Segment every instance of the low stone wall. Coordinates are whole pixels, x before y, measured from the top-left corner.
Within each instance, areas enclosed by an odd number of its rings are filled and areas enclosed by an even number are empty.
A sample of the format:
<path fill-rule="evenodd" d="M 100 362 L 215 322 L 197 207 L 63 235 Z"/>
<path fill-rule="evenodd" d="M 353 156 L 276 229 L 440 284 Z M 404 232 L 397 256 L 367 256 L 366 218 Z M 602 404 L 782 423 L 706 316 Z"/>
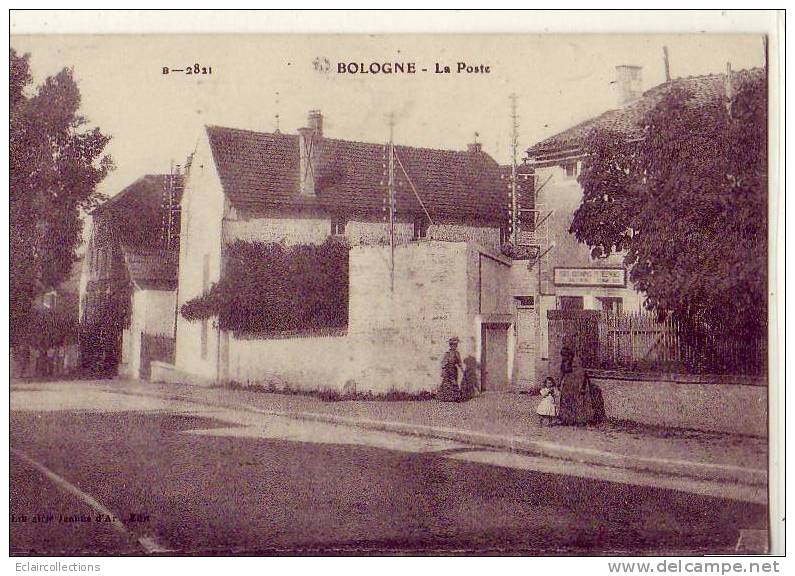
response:
<path fill-rule="evenodd" d="M 336 388 L 340 369 L 345 361 L 345 337 L 300 337 L 281 339 L 239 339 L 229 336 L 228 380 L 244 384 L 274 385 L 280 389 L 286 385 L 299 389 Z"/>
<path fill-rule="evenodd" d="M 255 383 L 280 389 L 288 386 L 294 389 L 314 390 L 331 389 L 343 392 L 370 392 L 377 394 L 395 390 L 414 392 L 435 390 L 439 383 L 439 361 L 442 353 L 430 355 L 419 353 L 416 342 L 399 342 L 393 337 L 388 345 L 349 336 L 334 337 L 311 337 L 280 339 L 230 339 L 228 380 L 237 382 L 243 385 Z"/>
<path fill-rule="evenodd" d="M 594 377 L 593 381 L 601 388 L 604 398 L 606 415 L 610 418 L 633 421 L 646 424 L 767 437 L 768 390 L 767 386 L 748 383 L 736 383 L 722 377 L 700 378 L 696 381 L 677 381 L 672 379 L 642 380 Z"/>
<path fill-rule="evenodd" d="M 205 387 L 209 387 L 215 384 L 212 380 L 196 375 L 187 373 L 178 369 L 172 364 L 159 361 L 151 361 L 151 370 L 150 381 L 154 383 L 172 383 L 191 384 Z"/>

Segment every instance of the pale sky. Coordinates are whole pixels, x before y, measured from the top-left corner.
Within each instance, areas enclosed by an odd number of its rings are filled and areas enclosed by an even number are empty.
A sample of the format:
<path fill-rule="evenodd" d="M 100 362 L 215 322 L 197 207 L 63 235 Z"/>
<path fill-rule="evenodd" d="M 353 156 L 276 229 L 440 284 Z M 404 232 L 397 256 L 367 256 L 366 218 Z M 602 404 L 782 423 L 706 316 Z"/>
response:
<path fill-rule="evenodd" d="M 179 164 L 194 147 L 205 123 L 273 132 L 278 111 L 282 132 L 292 133 L 305 124 L 308 109 L 322 110 L 326 137 L 377 142 L 388 139 L 387 114 L 396 114 L 395 139 L 396 143 L 437 148 L 464 149 L 478 131 L 484 149 L 502 163 L 510 163 L 510 93 L 517 93 L 520 151 L 544 138 L 616 106 L 613 79 L 616 64 L 642 65 L 644 90 L 664 81 L 663 46 L 668 46 L 672 77 L 724 72 L 728 61 L 735 70 L 764 64 L 761 35 L 695 35 L 608 36 L 604 35 L 358 36 L 179 35 L 163 36 L 12 36 L 10 45 L 20 53 L 31 53 L 31 67 L 36 84 L 66 66 L 72 66 L 82 94 L 82 114 L 113 139 L 108 148 L 118 168 L 100 185 L 100 191 L 111 196 L 143 174 L 168 172 L 171 160 Z M 414 62 L 430 71 L 409 75 L 337 75 L 336 62 L 396 62 Z M 454 67 L 458 61 L 490 67 L 490 74 L 432 74 L 436 62 Z M 195 63 L 212 67 L 212 76 L 162 75 L 162 67 L 182 68 Z M 315 57 L 328 58 L 332 69 L 328 74 L 313 70 Z"/>

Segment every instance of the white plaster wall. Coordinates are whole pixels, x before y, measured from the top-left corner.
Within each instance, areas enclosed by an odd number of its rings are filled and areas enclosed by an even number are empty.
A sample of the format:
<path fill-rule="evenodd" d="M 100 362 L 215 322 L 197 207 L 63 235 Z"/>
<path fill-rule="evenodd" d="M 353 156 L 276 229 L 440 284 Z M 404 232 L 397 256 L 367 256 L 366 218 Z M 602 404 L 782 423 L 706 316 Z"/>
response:
<path fill-rule="evenodd" d="M 132 293 L 130 326 L 122 332 L 122 361 L 119 367 L 119 374 L 124 377 L 134 379 L 140 378 L 141 353 L 141 333 L 172 337 L 174 327 L 174 310 L 176 295 L 175 291 L 143 290 L 136 290 Z"/>
<path fill-rule="evenodd" d="M 351 251 L 350 269 L 351 273 L 349 322 L 349 336 L 359 345 L 361 361 L 379 367 L 371 376 L 376 380 L 385 380 L 409 390 L 436 389 L 440 381 L 440 360 L 448 347 L 447 340 L 454 335 L 461 339 L 459 347 L 462 357 L 475 354 L 478 338 L 471 325 L 468 314 L 467 247 L 465 243 L 429 242 L 395 246 L 395 282 L 393 291 L 390 284 L 390 252 L 388 246 L 354 247 Z"/>
<path fill-rule="evenodd" d="M 471 258 L 470 263 L 472 273 L 478 273 L 480 277 L 479 288 L 480 295 L 478 314 L 509 314 L 513 312 L 510 293 L 511 283 L 511 264 L 504 260 L 491 257 L 476 250 L 470 249 Z"/>
<path fill-rule="evenodd" d="M 205 254 L 209 260 L 209 283 L 217 282 L 220 277 L 221 261 L 222 224 L 225 198 L 212 156 L 207 137 L 203 132 L 186 181 L 182 204 L 178 299 L 179 305 L 203 293 L 203 263 Z M 179 315 L 177 321 L 176 364 L 178 369 L 212 379 L 217 376 L 218 346 L 218 333 L 213 327 L 213 321 L 208 322 L 207 353 L 205 357 L 201 357 L 201 321 L 189 322 Z"/>
<path fill-rule="evenodd" d="M 320 244 L 331 234 L 331 218 L 323 218 L 288 214 L 279 217 L 238 218 L 227 218 L 224 227 L 224 242 L 229 243 L 237 239 L 249 241 L 274 242 L 283 242 L 288 245 L 306 243 Z M 452 224 L 435 224 L 429 226 L 427 240 L 439 240 L 455 242 L 472 242 L 493 250 L 500 250 L 500 228 L 474 225 Z M 389 226 L 384 222 L 352 219 L 346 222 L 345 235 L 351 245 L 389 244 Z M 414 227 L 413 222 L 395 222 L 395 243 L 400 244 L 413 242 Z"/>
<path fill-rule="evenodd" d="M 540 183 L 547 182 L 538 195 L 538 204 L 542 206 L 545 214 L 550 210 L 555 210 L 550 222 L 550 241 L 555 242 L 555 247 L 541 261 L 541 292 L 549 294 L 576 296 L 588 296 L 621 297 L 624 301 L 624 311 L 637 311 L 641 309 L 643 295 L 635 291 L 629 282 L 626 288 L 568 287 L 556 287 L 553 282 L 553 267 L 619 267 L 623 265 L 623 254 L 613 254 L 606 259 L 593 260 L 590 255 L 590 248 L 586 245 L 578 242 L 575 236 L 569 233 L 574 214 L 582 201 L 582 189 L 575 177 L 567 177 L 564 169 L 560 165 L 536 169 L 537 178 Z M 596 309 L 600 308 L 599 303 L 591 301 L 591 308 Z"/>
<path fill-rule="evenodd" d="M 514 260 L 511 267 L 509 291 L 512 296 L 531 296 L 536 297 L 538 292 L 538 276 L 537 267 L 534 266 L 530 271 L 528 268 L 528 260 Z"/>
<path fill-rule="evenodd" d="M 141 301 L 141 313 L 144 319 L 142 331 L 147 334 L 172 337 L 174 328 L 175 316 L 176 292 L 163 290 L 145 290 L 141 291 L 136 291 Z"/>
<path fill-rule="evenodd" d="M 232 336 L 229 340 L 229 355 L 228 378 L 236 382 L 247 383 L 272 384 L 281 389 L 289 384 L 292 388 L 307 389 L 340 389 L 345 382 L 340 383 L 340 370 L 347 363 L 352 363 L 352 359 L 345 351 L 349 347 L 346 337 L 291 338 L 287 339 L 239 339 Z"/>
<path fill-rule="evenodd" d="M 507 359 L 505 367 L 505 381 L 514 386 L 513 367 L 515 356 L 516 340 L 514 326 L 515 316 L 510 293 L 512 264 L 510 260 L 500 256 L 493 250 L 484 250 L 472 244 L 467 246 L 468 322 L 471 327 L 469 331 L 474 337 L 473 355 L 479 367 L 482 363 L 482 355 L 481 328 L 484 321 L 493 321 L 498 314 L 500 319 L 508 322 Z"/>
<path fill-rule="evenodd" d="M 510 271 L 509 292 L 512 298 L 518 296 L 533 296 L 533 308 L 518 308 L 518 301 L 514 299 L 513 306 L 516 317 L 513 333 L 515 339 L 512 381 L 514 386 L 519 389 L 526 390 L 538 388 L 537 363 L 541 345 L 539 332 L 540 320 L 540 309 L 538 295 L 538 277 L 537 268 L 528 269 L 528 260 L 514 260 Z"/>
<path fill-rule="evenodd" d="M 320 244 L 330 235 L 331 225 L 330 219 L 302 217 L 300 218 L 294 217 L 290 219 L 276 218 L 226 219 L 224 226 L 224 239 L 227 244 L 237 240 L 267 242 L 283 242 L 288 245 L 299 244 Z"/>

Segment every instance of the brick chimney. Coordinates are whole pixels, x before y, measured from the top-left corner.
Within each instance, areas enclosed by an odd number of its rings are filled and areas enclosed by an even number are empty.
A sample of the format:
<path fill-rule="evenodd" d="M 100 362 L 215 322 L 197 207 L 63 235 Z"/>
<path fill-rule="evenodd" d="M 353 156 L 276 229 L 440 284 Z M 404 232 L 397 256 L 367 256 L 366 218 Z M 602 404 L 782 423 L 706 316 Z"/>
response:
<path fill-rule="evenodd" d="M 307 126 L 313 129 L 319 137 L 323 137 L 323 117 L 320 110 L 310 110 L 308 116 L 308 122 Z"/>
<path fill-rule="evenodd" d="M 322 136 L 322 129 L 323 119 L 319 110 L 310 110 L 306 127 L 298 129 L 299 137 L 299 171 L 300 193 L 303 195 L 316 195 L 315 187 L 317 172 L 318 159 L 317 146 Z"/>
<path fill-rule="evenodd" d="M 616 78 L 615 82 L 617 94 L 617 103 L 619 108 L 640 97 L 643 93 L 642 86 L 642 67 L 630 65 L 620 65 L 616 67 Z"/>

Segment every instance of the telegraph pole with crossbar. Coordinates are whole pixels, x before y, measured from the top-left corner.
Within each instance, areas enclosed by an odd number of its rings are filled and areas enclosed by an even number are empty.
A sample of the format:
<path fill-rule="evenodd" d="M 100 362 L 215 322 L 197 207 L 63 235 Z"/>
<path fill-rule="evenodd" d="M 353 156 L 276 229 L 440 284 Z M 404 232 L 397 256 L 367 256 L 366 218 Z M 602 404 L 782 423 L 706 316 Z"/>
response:
<path fill-rule="evenodd" d="M 518 246 L 519 242 L 519 215 L 517 179 L 517 162 L 518 140 L 518 120 L 516 98 L 516 93 L 510 94 L 511 106 L 512 132 L 511 147 L 512 145 L 512 162 L 510 188 L 511 192 L 511 230 L 512 242 L 514 246 Z"/>
<path fill-rule="evenodd" d="M 388 186 L 389 208 L 389 224 L 390 246 L 390 290 L 394 292 L 394 264 L 395 242 L 394 234 L 395 212 L 394 166 L 394 144 L 393 137 L 395 120 L 394 119 L 394 113 L 389 113 L 389 148 L 388 171 Z"/>

